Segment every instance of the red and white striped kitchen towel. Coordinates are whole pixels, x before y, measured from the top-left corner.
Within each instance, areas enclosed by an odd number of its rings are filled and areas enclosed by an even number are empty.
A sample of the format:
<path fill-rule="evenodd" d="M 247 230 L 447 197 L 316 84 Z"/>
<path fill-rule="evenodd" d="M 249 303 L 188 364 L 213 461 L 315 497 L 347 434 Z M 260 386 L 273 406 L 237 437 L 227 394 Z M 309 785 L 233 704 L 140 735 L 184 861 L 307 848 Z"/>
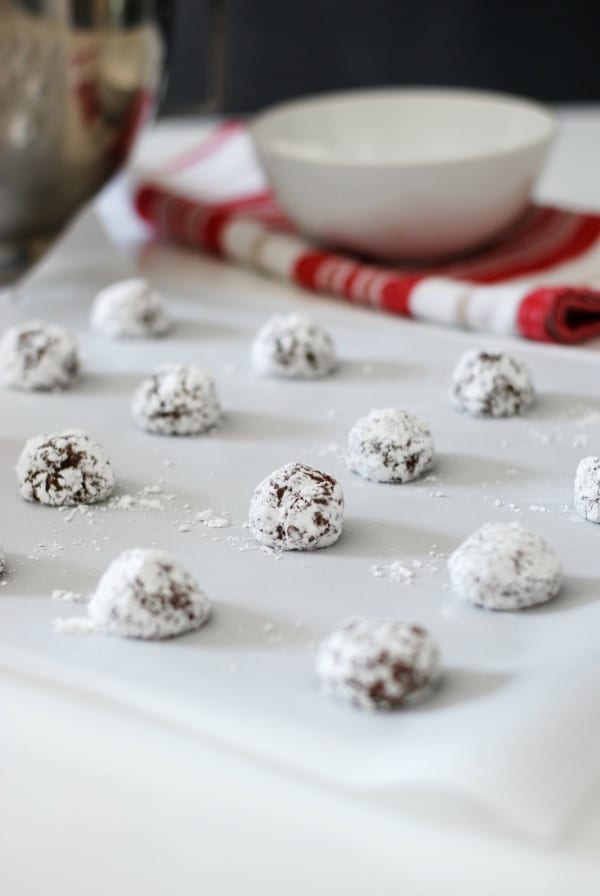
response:
<path fill-rule="evenodd" d="M 230 121 L 220 125 L 197 145 L 162 160 L 160 166 L 139 168 L 134 200 L 139 214 L 166 239 L 202 249 L 318 292 L 342 297 L 349 301 L 417 319 L 504 335 L 521 336 L 538 341 L 576 343 L 600 334 L 600 215 L 537 205 L 532 206 L 524 218 L 496 244 L 468 258 L 428 268 L 384 267 L 319 247 L 297 234 L 269 191 L 255 157 L 250 139 L 242 123 Z"/>

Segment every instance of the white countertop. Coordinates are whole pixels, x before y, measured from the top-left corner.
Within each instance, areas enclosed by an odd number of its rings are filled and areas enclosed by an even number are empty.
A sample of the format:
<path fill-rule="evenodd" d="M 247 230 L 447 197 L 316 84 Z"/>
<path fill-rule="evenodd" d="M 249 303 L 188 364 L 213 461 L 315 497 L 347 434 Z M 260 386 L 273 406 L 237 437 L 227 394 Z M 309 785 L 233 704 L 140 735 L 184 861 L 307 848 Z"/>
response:
<path fill-rule="evenodd" d="M 253 759 L 234 749 L 223 749 L 207 737 L 201 744 L 183 728 L 171 727 L 105 699 L 52 683 L 33 668 L 19 672 L 0 668 L 0 706 L 5 708 L 0 726 L 0 861 L 4 891 L 11 896 L 95 896 L 101 894 L 186 895 L 203 891 L 220 896 L 290 896 L 406 892 L 413 896 L 522 894 L 530 896 L 590 896 L 600 889 L 600 794 L 590 794 L 589 806 L 557 844 L 543 846 L 514 833 L 471 807 L 439 792 L 407 794 L 392 806 L 380 798 L 361 797 Z M 564 115 L 564 129 L 539 193 L 546 200 L 600 208 L 600 181 L 596 175 L 600 143 L 600 111 L 568 110 Z M 206 259 L 182 255 L 179 264 L 192 266 L 202 284 L 214 297 L 238 295 L 276 297 L 288 288 Z M 136 231 L 124 215 L 118 227 L 127 261 Z M 100 203 L 102 215 L 118 216 L 110 192 Z M 160 262 L 148 251 L 139 258 L 147 271 Z M 556 353 L 557 364 L 564 349 L 538 349 Z"/>

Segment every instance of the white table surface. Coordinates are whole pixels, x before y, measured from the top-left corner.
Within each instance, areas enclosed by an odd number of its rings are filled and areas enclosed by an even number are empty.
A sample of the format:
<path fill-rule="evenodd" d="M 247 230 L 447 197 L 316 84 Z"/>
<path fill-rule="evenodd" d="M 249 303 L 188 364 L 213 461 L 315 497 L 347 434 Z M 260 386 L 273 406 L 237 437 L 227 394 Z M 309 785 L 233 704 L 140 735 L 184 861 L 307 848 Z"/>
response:
<path fill-rule="evenodd" d="M 407 796 L 401 809 L 317 784 L 205 742 L 200 750 L 197 739 L 99 698 L 82 697 L 34 676 L 0 669 L 0 707 L 11 707 L 0 718 L 0 864 L 3 891 L 11 896 L 124 894 L 194 894 L 201 891 L 220 896 L 285 896 L 404 892 L 414 896 L 440 894 L 530 894 L 542 896 L 585 896 L 600 890 L 600 794 L 590 794 L 589 805 L 559 843 L 541 845 L 524 839 L 454 799 L 439 794 Z M 600 112 L 570 109 L 563 114 L 563 132 L 540 189 L 542 198 L 600 208 L 600 179 L 596 176 L 600 143 Z M 210 290 L 272 295 L 287 288 L 208 260 L 190 259 Z M 110 210 L 110 197 L 101 202 L 102 211 Z"/>

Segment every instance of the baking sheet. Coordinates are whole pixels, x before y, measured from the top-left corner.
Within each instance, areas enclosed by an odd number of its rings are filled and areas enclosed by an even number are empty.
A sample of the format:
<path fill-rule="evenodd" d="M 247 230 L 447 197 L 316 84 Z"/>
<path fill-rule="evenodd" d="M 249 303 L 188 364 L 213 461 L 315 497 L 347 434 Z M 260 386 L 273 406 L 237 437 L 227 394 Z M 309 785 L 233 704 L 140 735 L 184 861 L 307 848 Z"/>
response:
<path fill-rule="evenodd" d="M 503 341 L 434 329 L 320 300 L 183 253 L 146 245 L 137 260 L 167 295 L 178 326 L 164 341 L 108 343 L 87 331 L 88 308 L 95 289 L 128 272 L 131 260 L 106 239 L 94 214 L 89 212 L 20 297 L 2 308 L 2 325 L 38 316 L 63 322 L 77 331 L 86 370 L 82 383 L 69 393 L 44 395 L 3 392 L 0 446 L 0 533 L 11 569 L 0 595 L 0 662 L 128 703 L 206 737 L 340 786 L 393 796 L 400 788 L 438 788 L 461 793 L 538 837 L 556 834 L 597 778 L 600 729 L 595 709 L 600 685 L 598 573 L 599 528 L 575 518 L 571 507 L 573 474 L 579 457 L 598 452 L 600 427 L 597 360 L 584 352 L 511 343 L 512 351 L 529 363 L 541 395 L 535 409 L 523 419 L 481 422 L 457 415 L 446 401 L 449 373 L 462 350 L 475 344 L 498 348 Z M 432 700 L 410 711 L 375 717 L 321 697 L 313 677 L 313 646 L 339 619 L 354 614 L 391 616 L 425 623 L 442 645 L 445 683 Z M 53 589 L 90 593 L 107 564 L 125 547 L 164 547 L 186 563 L 215 603 L 214 621 L 202 631 L 165 643 L 142 643 L 100 636 L 76 638 L 53 633 L 53 620 L 80 614 L 82 608 L 50 600 Z M 444 558 L 482 522 L 515 520 L 544 534 L 560 552 L 566 577 L 562 594 L 553 604 L 520 614 L 488 613 L 456 603 L 449 588 Z M 268 473 L 288 460 L 304 460 L 336 475 L 344 486 L 347 510 L 343 537 L 334 547 L 312 554 L 269 555 L 256 549 L 244 524 L 252 488 Z M 119 494 L 134 495 L 134 508 L 117 510 L 99 506 L 82 513 L 25 505 L 18 496 L 12 468 L 26 437 L 70 426 L 82 427 L 108 447 L 119 479 Z M 367 483 L 345 470 L 342 456 L 346 433 L 356 418 L 373 407 L 403 406 L 430 422 L 438 450 L 434 477 L 398 487 Z M 184 360 L 202 364 L 213 372 L 227 416 L 221 430 L 205 438 L 171 439 L 137 432 L 128 413 L 132 392 L 140 378 L 160 363 Z M 300 305 L 313 314 L 334 334 L 342 364 L 335 377 L 313 384 L 255 379 L 248 360 L 252 334 L 271 313 Z M 411 586 L 372 572 L 397 560 L 416 569 Z M 207 507 L 230 516 L 231 527 L 211 530 L 194 519 Z M 158 500 L 164 510 L 139 505 L 147 498 Z"/>

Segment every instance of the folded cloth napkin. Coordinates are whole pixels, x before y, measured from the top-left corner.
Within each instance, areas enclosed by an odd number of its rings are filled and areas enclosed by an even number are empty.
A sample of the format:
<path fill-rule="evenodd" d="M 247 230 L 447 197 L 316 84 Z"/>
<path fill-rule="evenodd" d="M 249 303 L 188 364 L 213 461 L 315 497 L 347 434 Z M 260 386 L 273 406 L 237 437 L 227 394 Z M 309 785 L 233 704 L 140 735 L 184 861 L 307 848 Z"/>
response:
<path fill-rule="evenodd" d="M 600 334 L 600 215 L 536 205 L 495 244 L 467 258 L 426 268 L 384 267 L 318 247 L 297 234 L 268 189 L 246 130 L 238 121 L 226 121 L 198 144 L 161 162 L 161 166 L 138 169 L 134 201 L 139 214 L 167 239 L 207 250 L 276 277 L 292 281 L 315 292 L 327 293 L 393 313 L 437 323 L 548 342 L 575 343 Z"/>

